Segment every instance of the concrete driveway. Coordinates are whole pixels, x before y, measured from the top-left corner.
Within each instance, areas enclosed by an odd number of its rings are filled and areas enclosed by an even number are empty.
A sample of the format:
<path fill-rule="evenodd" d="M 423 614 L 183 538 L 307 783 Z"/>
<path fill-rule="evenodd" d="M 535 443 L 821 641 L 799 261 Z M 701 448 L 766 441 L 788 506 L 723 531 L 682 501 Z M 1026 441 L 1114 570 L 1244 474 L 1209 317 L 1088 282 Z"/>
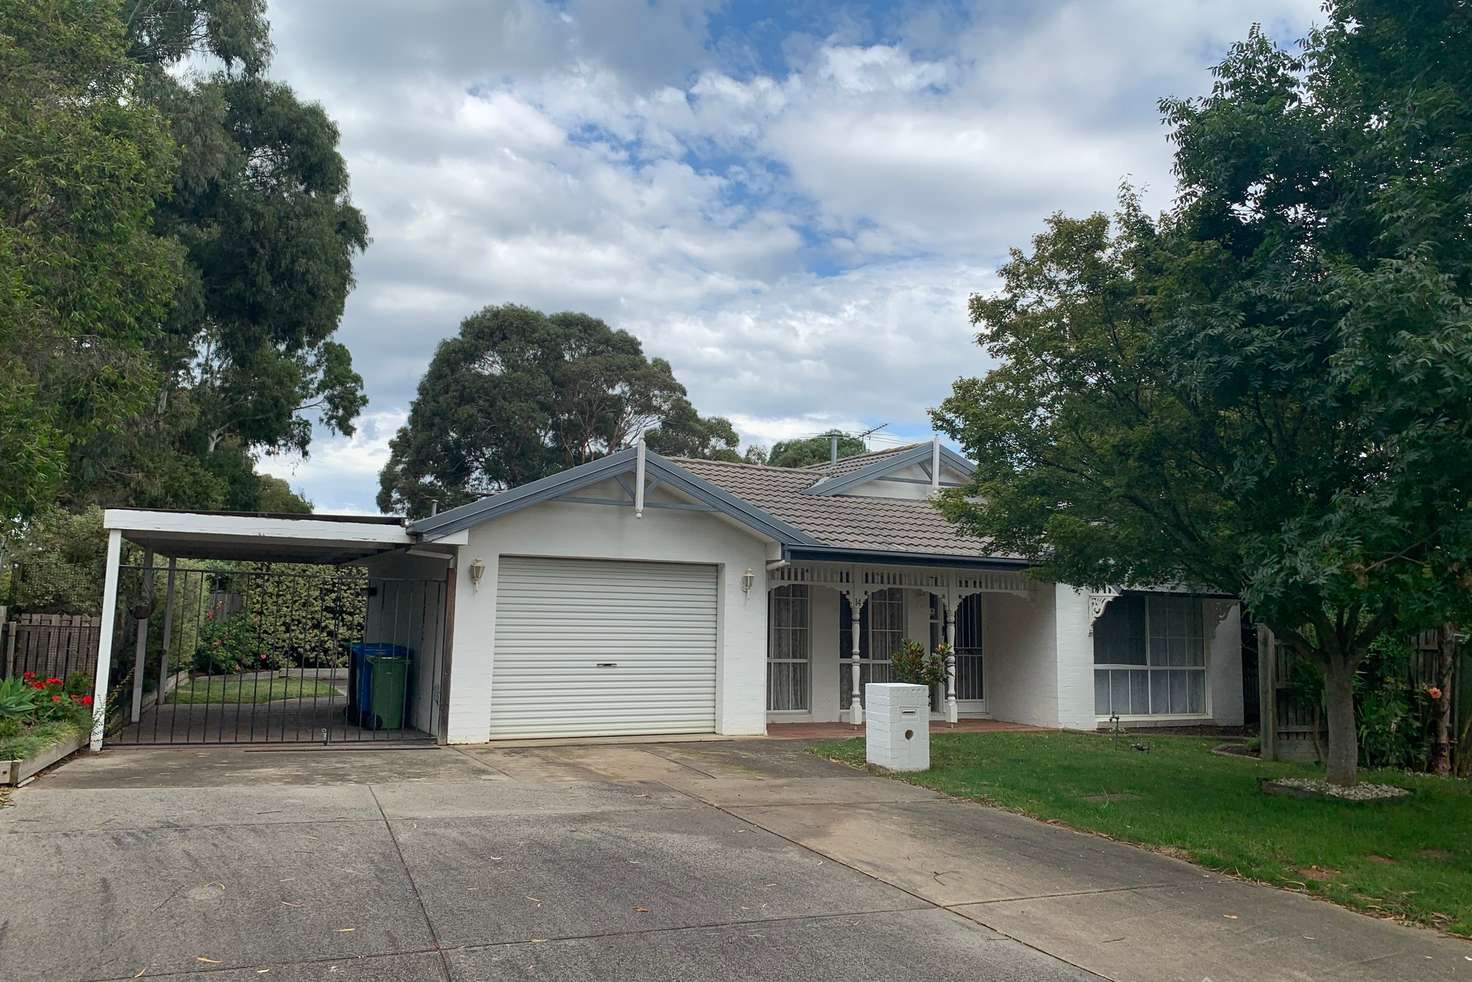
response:
<path fill-rule="evenodd" d="M 48 981 L 208 975 L 220 979 L 334 980 L 629 979 L 995 979 L 1472 979 L 1472 944 L 1356 915 L 1304 897 L 1236 882 L 1169 859 L 821 762 L 793 743 L 751 741 L 560 748 L 378 751 L 117 750 L 71 763 L 17 794 L 0 816 L 0 979 Z"/>

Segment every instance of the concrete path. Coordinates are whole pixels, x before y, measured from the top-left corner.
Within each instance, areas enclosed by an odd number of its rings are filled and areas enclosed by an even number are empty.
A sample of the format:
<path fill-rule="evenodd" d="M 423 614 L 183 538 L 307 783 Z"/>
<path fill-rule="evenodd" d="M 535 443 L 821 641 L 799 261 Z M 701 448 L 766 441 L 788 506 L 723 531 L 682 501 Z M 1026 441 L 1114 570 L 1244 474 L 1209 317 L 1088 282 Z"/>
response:
<path fill-rule="evenodd" d="M 753 741 L 557 748 L 380 751 L 118 750 L 71 763 L 18 793 L 0 815 L 0 979 L 53 981 L 201 975 L 222 979 L 353 980 L 608 979 L 1091 979 L 1472 979 L 1472 944 L 1354 914 L 1307 898 L 1236 882 L 1169 859 L 818 761 L 796 744 Z"/>

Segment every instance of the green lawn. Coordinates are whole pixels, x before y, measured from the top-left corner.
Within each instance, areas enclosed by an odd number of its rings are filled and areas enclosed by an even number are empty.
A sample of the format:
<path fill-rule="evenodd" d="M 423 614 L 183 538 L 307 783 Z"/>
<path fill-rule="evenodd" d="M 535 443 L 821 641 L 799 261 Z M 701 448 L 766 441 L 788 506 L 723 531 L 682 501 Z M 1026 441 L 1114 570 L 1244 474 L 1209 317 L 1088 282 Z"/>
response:
<path fill-rule="evenodd" d="M 341 693 L 330 683 L 316 680 L 305 680 L 289 677 L 242 681 L 215 677 L 202 677 L 181 684 L 169 693 L 166 702 L 186 704 L 219 704 L 260 703 L 289 699 L 330 699 Z"/>
<path fill-rule="evenodd" d="M 1385 771 L 1365 772 L 1362 779 L 1414 788 L 1414 795 L 1402 801 L 1356 804 L 1268 796 L 1256 790 L 1258 777 L 1318 774 L 1309 766 L 1219 756 L 1208 751 L 1221 741 L 1193 737 L 1128 735 L 1117 742 L 1105 734 L 1015 733 L 932 733 L 930 771 L 893 777 L 933 789 L 1163 851 L 1217 870 L 1320 895 L 1351 908 L 1402 917 L 1472 938 L 1472 783 Z M 821 742 L 813 752 L 857 766 L 864 766 L 863 739 Z M 1136 741 L 1149 745 L 1149 753 L 1131 749 Z"/>

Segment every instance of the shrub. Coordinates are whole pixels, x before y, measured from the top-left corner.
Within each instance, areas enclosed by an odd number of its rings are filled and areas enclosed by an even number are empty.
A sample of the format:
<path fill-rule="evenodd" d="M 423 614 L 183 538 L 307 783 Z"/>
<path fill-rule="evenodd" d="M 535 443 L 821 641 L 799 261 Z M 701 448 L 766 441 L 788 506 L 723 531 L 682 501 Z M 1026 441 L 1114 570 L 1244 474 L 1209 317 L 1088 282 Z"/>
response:
<path fill-rule="evenodd" d="M 899 651 L 893 653 L 890 658 L 893 676 L 899 682 L 922 685 L 931 687 L 942 684 L 946 681 L 945 655 L 949 652 L 945 645 L 938 646 L 935 652 L 927 653 L 923 645 L 916 641 L 906 640 Z"/>
<path fill-rule="evenodd" d="M 244 672 L 274 670 L 283 667 L 284 662 L 263 640 L 258 616 L 244 611 L 217 617 L 212 611 L 206 614 L 193 661 L 195 671 L 204 674 L 236 674 Z"/>
<path fill-rule="evenodd" d="M 1413 652 L 1407 641 L 1382 636 L 1371 647 L 1371 653 L 1355 678 L 1355 696 L 1360 745 L 1360 760 L 1366 766 L 1424 770 L 1427 764 L 1431 736 L 1429 714 L 1431 700 L 1424 690 L 1412 688 L 1410 669 Z"/>
<path fill-rule="evenodd" d="M 30 716 L 35 708 L 36 700 L 36 691 L 30 683 L 17 678 L 7 678 L 0 681 L 0 719 L 22 719 Z"/>

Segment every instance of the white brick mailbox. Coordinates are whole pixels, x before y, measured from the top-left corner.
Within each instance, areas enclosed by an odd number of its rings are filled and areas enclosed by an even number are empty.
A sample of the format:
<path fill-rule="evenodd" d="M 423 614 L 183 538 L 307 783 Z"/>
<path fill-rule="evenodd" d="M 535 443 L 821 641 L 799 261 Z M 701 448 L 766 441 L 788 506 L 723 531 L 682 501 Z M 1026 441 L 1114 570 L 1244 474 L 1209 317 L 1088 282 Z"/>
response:
<path fill-rule="evenodd" d="M 865 686 L 866 762 L 897 771 L 923 771 L 929 768 L 929 690 L 922 685 L 895 683 L 870 683 Z"/>

